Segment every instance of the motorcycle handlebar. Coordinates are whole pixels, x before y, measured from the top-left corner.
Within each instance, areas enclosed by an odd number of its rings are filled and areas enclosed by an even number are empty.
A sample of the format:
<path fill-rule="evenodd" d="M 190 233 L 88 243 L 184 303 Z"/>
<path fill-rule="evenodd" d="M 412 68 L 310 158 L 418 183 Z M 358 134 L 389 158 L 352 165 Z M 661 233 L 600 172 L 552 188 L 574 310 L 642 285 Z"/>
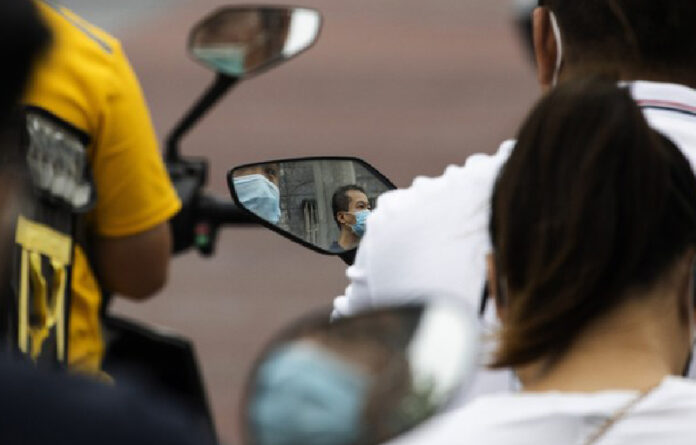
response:
<path fill-rule="evenodd" d="M 198 219 L 220 226 L 229 225 L 256 225 L 257 221 L 250 215 L 237 207 L 234 202 L 229 201 L 210 195 L 201 195 L 198 208 Z"/>

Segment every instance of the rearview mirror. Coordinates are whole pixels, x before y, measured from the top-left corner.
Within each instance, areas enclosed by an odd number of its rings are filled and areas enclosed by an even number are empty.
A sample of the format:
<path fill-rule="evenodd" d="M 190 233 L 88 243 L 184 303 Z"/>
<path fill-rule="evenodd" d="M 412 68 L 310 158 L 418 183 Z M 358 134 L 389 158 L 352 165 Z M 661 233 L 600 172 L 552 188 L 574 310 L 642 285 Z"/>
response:
<path fill-rule="evenodd" d="M 254 367 L 245 392 L 242 423 L 247 445 L 376 445 L 400 435 L 442 411 L 473 375 L 478 358 L 478 333 L 475 320 L 460 306 L 435 301 L 430 303 L 375 310 L 329 323 L 327 313 L 313 315 L 293 325 L 271 342 Z"/>
<path fill-rule="evenodd" d="M 378 171 L 360 159 L 352 158 L 305 158 L 275 161 L 245 165 L 235 168 L 228 173 L 228 184 L 234 200 L 239 207 L 254 215 L 266 226 L 279 233 L 314 250 L 327 254 L 342 254 L 356 248 L 364 234 L 365 222 L 380 195 L 396 187 Z"/>
<path fill-rule="evenodd" d="M 247 77 L 294 57 L 312 46 L 318 37 L 321 26 L 321 14 L 316 10 L 304 8 L 274 7 L 226 7 L 216 12 L 194 27 L 189 38 L 189 49 L 194 58 L 212 70 L 236 78 Z"/>

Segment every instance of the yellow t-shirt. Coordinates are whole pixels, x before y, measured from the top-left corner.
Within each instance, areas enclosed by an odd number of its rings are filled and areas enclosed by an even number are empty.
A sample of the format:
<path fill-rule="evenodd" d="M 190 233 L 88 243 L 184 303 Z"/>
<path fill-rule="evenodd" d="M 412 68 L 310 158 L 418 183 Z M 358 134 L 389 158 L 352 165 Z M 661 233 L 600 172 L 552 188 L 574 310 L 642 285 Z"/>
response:
<path fill-rule="evenodd" d="M 88 153 L 97 193 L 96 208 L 86 216 L 89 230 L 99 236 L 118 237 L 133 235 L 150 229 L 168 220 L 180 209 L 180 202 L 165 170 L 147 107 L 137 79 L 117 40 L 63 8 L 47 2 L 36 0 L 36 4 L 43 18 L 53 33 L 53 47 L 39 64 L 25 102 L 29 105 L 42 108 L 89 135 L 91 140 Z M 99 313 L 101 302 L 101 292 L 83 249 L 76 247 L 73 266 L 69 340 L 69 364 L 74 369 L 93 372 L 99 371 L 104 351 Z"/>

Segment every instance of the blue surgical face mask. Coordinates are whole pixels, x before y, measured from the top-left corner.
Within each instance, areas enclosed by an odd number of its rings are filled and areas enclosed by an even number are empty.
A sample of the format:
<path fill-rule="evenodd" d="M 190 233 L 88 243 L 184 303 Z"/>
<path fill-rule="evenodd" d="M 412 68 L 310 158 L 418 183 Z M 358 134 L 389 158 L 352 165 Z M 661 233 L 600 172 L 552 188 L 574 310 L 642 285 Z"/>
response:
<path fill-rule="evenodd" d="M 364 236 L 366 228 L 366 221 L 371 212 L 368 210 L 363 210 L 358 212 L 354 213 L 356 220 L 355 224 L 351 225 L 351 229 L 354 234 L 361 238 Z"/>
<path fill-rule="evenodd" d="M 211 47 L 193 48 L 193 55 L 208 64 L 215 69 L 229 75 L 236 77 L 243 77 L 246 73 L 246 58 L 247 50 L 245 45 L 239 45 L 228 44 L 221 47 Z"/>
<path fill-rule="evenodd" d="M 370 379 L 351 365 L 318 345 L 303 342 L 290 345 L 275 352 L 260 367 L 253 392 L 249 412 L 249 418 L 257 445 L 348 445 L 357 441 L 363 433 L 363 410 Z"/>
<path fill-rule="evenodd" d="M 281 214 L 280 207 L 280 194 L 277 186 L 261 174 L 253 174 L 234 178 L 234 187 L 238 198 L 243 206 L 265 220 L 275 224 L 279 222 Z"/>

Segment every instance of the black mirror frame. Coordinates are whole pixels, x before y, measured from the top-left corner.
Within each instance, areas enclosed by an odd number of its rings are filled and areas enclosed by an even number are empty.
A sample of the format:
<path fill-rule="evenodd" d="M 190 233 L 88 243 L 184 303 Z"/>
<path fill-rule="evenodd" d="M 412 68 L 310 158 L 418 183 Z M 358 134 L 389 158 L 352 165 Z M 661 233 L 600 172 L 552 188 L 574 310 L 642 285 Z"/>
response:
<path fill-rule="evenodd" d="M 249 163 L 237 166 L 228 171 L 227 176 L 227 185 L 234 202 L 239 209 L 253 218 L 259 224 L 277 233 L 290 240 L 318 253 L 330 256 L 338 256 L 352 264 L 357 248 L 338 253 L 322 249 L 308 242 L 303 239 L 283 230 L 277 226 L 265 220 L 244 207 L 240 201 L 235 190 L 233 180 L 233 173 L 235 170 L 269 163 L 282 163 L 312 161 L 349 161 L 356 162 L 364 167 L 390 188 L 386 191 L 396 190 L 396 186 L 383 174 L 369 163 L 357 157 L 331 156 L 313 156 L 311 157 L 288 158 Z"/>
<path fill-rule="evenodd" d="M 268 5 L 240 4 L 238 5 L 227 5 L 216 9 L 197 22 L 191 29 L 187 38 L 187 52 L 194 61 L 207 69 L 212 71 L 221 76 L 238 80 L 245 80 L 264 73 L 280 63 L 291 60 L 312 48 L 320 38 L 323 30 L 324 18 L 322 13 L 318 9 L 311 7 L 287 5 Z M 242 76 L 233 76 L 219 71 L 207 65 L 194 56 L 192 52 L 193 42 L 193 37 L 197 29 L 210 19 L 215 16 L 229 10 L 238 10 L 241 9 L 305 9 L 315 11 L 319 17 L 319 27 L 314 41 L 308 46 L 302 50 L 287 58 L 275 58 L 261 65 L 250 73 Z"/>

